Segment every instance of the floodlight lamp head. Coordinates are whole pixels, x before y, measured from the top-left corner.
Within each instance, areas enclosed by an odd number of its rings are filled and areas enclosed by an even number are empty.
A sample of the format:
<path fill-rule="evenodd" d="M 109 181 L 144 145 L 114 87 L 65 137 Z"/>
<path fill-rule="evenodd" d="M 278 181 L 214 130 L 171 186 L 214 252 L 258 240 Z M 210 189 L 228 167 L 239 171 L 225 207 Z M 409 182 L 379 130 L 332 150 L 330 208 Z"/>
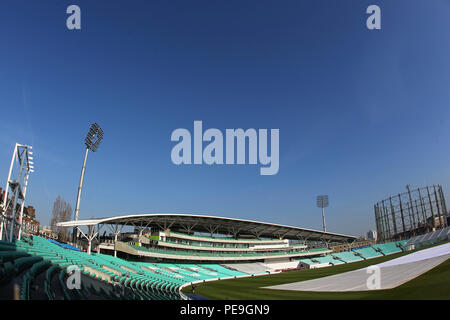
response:
<path fill-rule="evenodd" d="M 328 199 L 328 195 L 319 195 L 317 198 L 317 207 L 322 208 L 328 207 L 329 203 Z"/>
<path fill-rule="evenodd" d="M 99 126 L 97 123 L 93 123 L 90 128 L 88 133 L 85 139 L 85 143 L 86 147 L 94 152 L 96 152 L 100 143 L 103 138 L 103 131 Z"/>

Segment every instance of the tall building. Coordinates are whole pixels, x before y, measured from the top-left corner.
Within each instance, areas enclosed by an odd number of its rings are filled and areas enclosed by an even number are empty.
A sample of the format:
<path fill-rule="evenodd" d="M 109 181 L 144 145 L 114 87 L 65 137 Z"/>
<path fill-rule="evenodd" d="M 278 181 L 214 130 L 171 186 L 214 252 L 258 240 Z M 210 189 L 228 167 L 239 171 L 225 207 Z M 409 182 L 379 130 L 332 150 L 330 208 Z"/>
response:
<path fill-rule="evenodd" d="M 23 208 L 22 223 L 22 228 L 23 226 L 22 232 L 38 235 L 39 231 L 39 227 L 40 223 L 36 219 L 36 209 L 32 206 L 28 206 Z M 4 205 L 3 200 L 4 202 L 5 191 L 0 187 L 0 209 L 3 209 Z M 21 207 L 18 203 L 15 210 L 15 219 L 18 224 L 19 220 L 20 210 Z M 5 214 L 10 215 L 12 210 L 10 206 Z M 12 199 L 7 199 L 10 200 Z"/>
<path fill-rule="evenodd" d="M 24 208 L 22 220 L 23 220 L 23 231 L 24 231 L 31 234 L 37 235 L 39 232 L 39 227 L 40 223 L 36 220 L 35 212 L 35 208 L 32 206 L 29 206 Z"/>
<path fill-rule="evenodd" d="M 374 230 L 370 230 L 367 234 L 367 239 L 376 241 L 377 239 L 377 232 Z"/>

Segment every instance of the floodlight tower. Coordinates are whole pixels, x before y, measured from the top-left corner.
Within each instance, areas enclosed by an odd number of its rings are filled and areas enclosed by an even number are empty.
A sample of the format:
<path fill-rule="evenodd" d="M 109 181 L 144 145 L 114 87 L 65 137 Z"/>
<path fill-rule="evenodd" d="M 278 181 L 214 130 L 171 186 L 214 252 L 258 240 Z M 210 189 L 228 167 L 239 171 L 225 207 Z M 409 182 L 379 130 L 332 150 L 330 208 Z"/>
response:
<path fill-rule="evenodd" d="M 4 236 L 8 241 L 13 241 L 15 236 L 20 240 L 22 229 L 22 218 L 29 176 L 34 170 L 32 146 L 24 145 L 16 143 L 14 149 L 5 189 L 3 201 L 1 204 L 0 213 L 0 240 L 3 240 Z"/>
<path fill-rule="evenodd" d="M 328 199 L 328 195 L 319 195 L 317 198 L 317 207 L 321 208 L 322 210 L 323 229 L 324 232 L 326 232 L 326 225 L 325 221 L 324 208 L 327 207 L 328 207 L 329 203 Z"/>
<path fill-rule="evenodd" d="M 79 212 L 79 204 L 80 204 L 82 188 L 88 153 L 89 150 L 96 152 L 100 143 L 103 138 L 103 131 L 97 123 L 93 123 L 90 128 L 84 141 L 86 146 L 85 154 L 81 174 L 80 181 L 78 189 L 77 199 L 75 211 L 75 215 L 74 220 L 78 220 Z M 75 245 L 77 238 L 77 227 L 73 227 L 73 242 Z"/>

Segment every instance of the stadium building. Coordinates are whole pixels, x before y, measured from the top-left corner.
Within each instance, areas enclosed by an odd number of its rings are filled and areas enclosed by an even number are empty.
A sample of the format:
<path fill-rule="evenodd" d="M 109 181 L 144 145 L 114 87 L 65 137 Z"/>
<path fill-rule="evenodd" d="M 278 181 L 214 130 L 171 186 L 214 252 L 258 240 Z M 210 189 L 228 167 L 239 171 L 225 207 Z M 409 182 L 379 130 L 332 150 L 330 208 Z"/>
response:
<path fill-rule="evenodd" d="M 256 221 L 189 214 L 141 214 L 107 218 L 60 222 L 59 226 L 71 228 L 76 227 L 80 234 L 79 240 L 75 246 L 27 233 L 20 240 L 0 241 L 0 299 L 54 299 L 77 300 L 84 299 L 131 300 L 178 300 L 192 298 L 182 292 L 183 287 L 213 281 L 274 274 L 290 270 L 321 268 L 367 260 L 410 250 L 425 244 L 448 240 L 450 233 L 449 227 L 422 236 L 400 241 L 360 247 L 361 243 L 352 236 Z M 69 282 L 78 273 L 79 287 L 69 286 Z M 348 251 L 336 251 L 331 248 L 346 246 Z"/>
<path fill-rule="evenodd" d="M 229 262 L 266 262 L 279 261 L 288 262 L 295 258 L 325 254 L 332 251 L 328 248 L 333 245 L 351 243 L 357 239 L 352 236 L 262 222 L 211 216 L 187 214 L 141 214 L 99 219 L 82 220 L 65 222 L 57 224 L 63 227 L 72 227 L 77 226 L 81 235 L 82 243 L 88 253 L 92 248 L 98 252 L 110 253 L 115 256 L 138 259 L 145 261 L 206 262 L 224 263 Z M 126 233 L 120 232 L 129 226 L 135 231 Z M 109 228 L 110 236 L 105 235 Z M 98 237 L 103 231 L 104 237 Z"/>

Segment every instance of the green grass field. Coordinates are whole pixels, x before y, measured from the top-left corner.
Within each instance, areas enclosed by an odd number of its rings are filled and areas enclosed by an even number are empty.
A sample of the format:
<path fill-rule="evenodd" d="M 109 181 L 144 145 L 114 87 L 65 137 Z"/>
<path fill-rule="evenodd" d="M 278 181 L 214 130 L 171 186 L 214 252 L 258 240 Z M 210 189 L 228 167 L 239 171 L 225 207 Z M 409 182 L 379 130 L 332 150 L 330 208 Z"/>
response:
<path fill-rule="evenodd" d="M 334 299 L 386 299 L 390 300 L 403 299 L 450 299 L 450 259 L 418 277 L 396 288 L 388 290 L 365 291 L 357 292 L 305 292 L 265 289 L 260 289 L 263 287 L 319 278 L 354 270 L 394 259 L 411 252 L 400 253 L 359 262 L 318 269 L 293 271 L 272 275 L 216 281 L 196 285 L 195 294 L 209 299 L 220 300 L 269 300 Z M 182 289 L 184 293 L 191 293 L 191 286 Z"/>

